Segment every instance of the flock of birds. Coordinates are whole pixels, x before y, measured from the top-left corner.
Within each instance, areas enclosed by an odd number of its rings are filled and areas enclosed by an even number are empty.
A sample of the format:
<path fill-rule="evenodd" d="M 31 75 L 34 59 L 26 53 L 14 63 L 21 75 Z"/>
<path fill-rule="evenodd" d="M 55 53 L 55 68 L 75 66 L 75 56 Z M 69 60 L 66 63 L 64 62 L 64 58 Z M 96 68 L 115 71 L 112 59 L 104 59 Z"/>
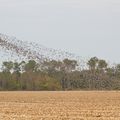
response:
<path fill-rule="evenodd" d="M 24 41 L 16 39 L 15 37 L 10 37 L 6 35 L 2 34 L 0 34 L 0 55 L 1 61 L 0 59 L 1 63 L 3 59 L 5 61 L 10 60 L 19 61 L 26 60 L 24 61 L 32 59 L 40 63 L 44 62 L 45 61 L 54 60 L 52 59 L 57 60 L 62 60 L 66 58 L 71 59 L 77 60 L 78 62 L 81 66 L 82 67 L 84 67 L 85 63 L 85 60 L 81 59 L 81 57 L 77 56 L 74 54 L 60 50 L 57 50 L 50 48 L 45 47 L 37 43 Z"/>

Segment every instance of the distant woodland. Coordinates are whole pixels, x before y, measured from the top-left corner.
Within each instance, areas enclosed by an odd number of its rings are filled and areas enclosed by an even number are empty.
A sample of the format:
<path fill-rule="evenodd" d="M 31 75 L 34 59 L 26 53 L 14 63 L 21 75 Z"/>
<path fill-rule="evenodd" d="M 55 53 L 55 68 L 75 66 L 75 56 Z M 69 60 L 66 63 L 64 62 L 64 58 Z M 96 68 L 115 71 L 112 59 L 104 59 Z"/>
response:
<path fill-rule="evenodd" d="M 65 59 L 62 61 L 57 61 L 53 60 L 49 61 L 46 61 L 41 64 L 38 63 L 33 60 L 30 60 L 26 62 L 24 61 L 19 62 L 6 61 L 2 63 L 2 66 L 0 72 L 0 90 L 27 90 L 32 91 L 47 90 L 51 91 L 58 90 L 120 90 L 120 64 L 110 67 L 106 61 L 101 59 L 99 59 L 96 57 L 92 57 L 91 59 L 87 61 L 86 66 L 88 67 L 80 69 L 80 67 L 77 62 L 78 61 L 73 60 Z"/>

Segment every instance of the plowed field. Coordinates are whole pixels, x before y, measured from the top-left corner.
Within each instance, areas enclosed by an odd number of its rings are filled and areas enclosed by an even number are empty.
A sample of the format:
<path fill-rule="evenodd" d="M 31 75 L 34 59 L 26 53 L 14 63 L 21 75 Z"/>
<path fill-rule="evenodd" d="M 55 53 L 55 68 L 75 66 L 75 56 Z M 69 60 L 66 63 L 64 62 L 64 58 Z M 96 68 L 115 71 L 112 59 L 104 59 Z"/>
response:
<path fill-rule="evenodd" d="M 0 120 L 120 120 L 120 92 L 116 92 L 100 91 L 102 92 L 94 91 L 78 91 L 79 92 L 75 91 L 71 92 L 0 92 Z"/>

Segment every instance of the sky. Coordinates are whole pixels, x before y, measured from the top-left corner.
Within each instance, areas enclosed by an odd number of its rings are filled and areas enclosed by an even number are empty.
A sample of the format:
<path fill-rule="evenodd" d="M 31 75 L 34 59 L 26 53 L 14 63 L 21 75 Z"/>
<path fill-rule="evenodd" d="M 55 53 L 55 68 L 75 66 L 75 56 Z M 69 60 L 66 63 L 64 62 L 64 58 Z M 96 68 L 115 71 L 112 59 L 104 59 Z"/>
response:
<path fill-rule="evenodd" d="M 91 57 L 96 56 L 107 60 L 113 62 L 120 62 L 120 57 L 119 53 L 120 49 L 120 33 L 119 35 L 120 29 L 120 0 L 0 0 L 0 33 L 2 33 L 10 36 L 14 36 L 21 40 L 38 42 L 44 46 L 52 48 L 65 50 L 76 54 L 83 57 Z"/>

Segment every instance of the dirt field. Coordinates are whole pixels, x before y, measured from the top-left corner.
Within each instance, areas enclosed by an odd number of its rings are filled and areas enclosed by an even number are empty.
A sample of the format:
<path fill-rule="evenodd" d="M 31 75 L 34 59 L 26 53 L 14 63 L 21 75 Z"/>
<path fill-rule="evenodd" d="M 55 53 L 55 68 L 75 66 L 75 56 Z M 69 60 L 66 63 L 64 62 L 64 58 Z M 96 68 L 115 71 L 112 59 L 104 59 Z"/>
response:
<path fill-rule="evenodd" d="M 120 120 L 120 92 L 86 92 L 82 91 L 84 92 L 0 92 L 0 120 Z"/>

